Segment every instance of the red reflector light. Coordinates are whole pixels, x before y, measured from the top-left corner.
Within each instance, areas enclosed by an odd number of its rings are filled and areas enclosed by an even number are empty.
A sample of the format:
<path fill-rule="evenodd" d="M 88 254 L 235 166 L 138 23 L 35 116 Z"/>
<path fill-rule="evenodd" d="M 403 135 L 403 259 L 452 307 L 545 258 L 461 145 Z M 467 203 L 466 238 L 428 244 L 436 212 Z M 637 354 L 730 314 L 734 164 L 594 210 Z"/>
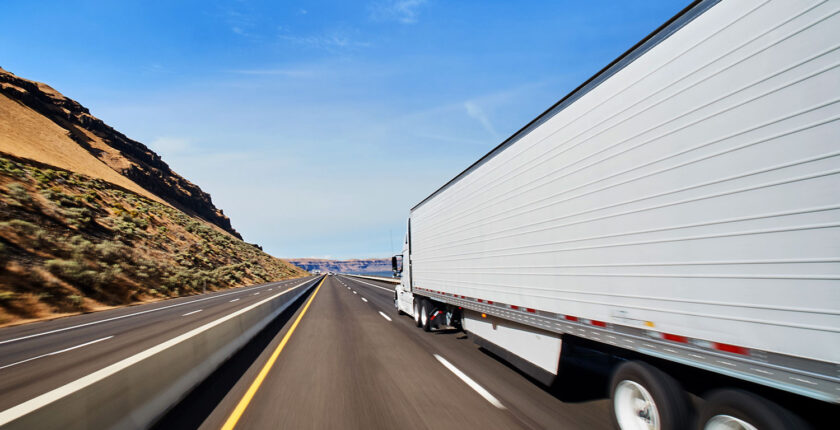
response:
<path fill-rule="evenodd" d="M 743 355 L 749 355 L 749 349 L 741 347 L 727 344 L 719 343 L 715 343 L 714 346 L 715 349 L 727 352 Z"/>
<path fill-rule="evenodd" d="M 578 318 L 573 316 L 566 315 L 564 318 L 567 320 L 572 321 L 578 321 Z"/>
<path fill-rule="evenodd" d="M 526 311 L 530 313 L 534 313 L 536 312 L 535 309 L 531 308 L 526 308 Z"/>
<path fill-rule="evenodd" d="M 483 299 L 477 299 L 478 302 L 483 303 L 484 302 Z"/>
<path fill-rule="evenodd" d="M 682 336 L 665 333 L 662 333 L 662 335 L 663 339 L 676 342 L 683 343 L 687 343 L 688 341 L 687 337 Z"/>
<path fill-rule="evenodd" d="M 601 321 L 593 320 L 591 320 L 591 324 L 597 326 L 602 327 L 606 327 L 606 323 Z"/>
<path fill-rule="evenodd" d="M 510 308 L 516 310 L 520 309 L 519 308 L 518 306 L 514 305 L 510 305 Z"/>
<path fill-rule="evenodd" d="M 492 305 L 493 304 L 495 303 L 493 301 L 489 301 L 488 299 L 487 303 Z"/>

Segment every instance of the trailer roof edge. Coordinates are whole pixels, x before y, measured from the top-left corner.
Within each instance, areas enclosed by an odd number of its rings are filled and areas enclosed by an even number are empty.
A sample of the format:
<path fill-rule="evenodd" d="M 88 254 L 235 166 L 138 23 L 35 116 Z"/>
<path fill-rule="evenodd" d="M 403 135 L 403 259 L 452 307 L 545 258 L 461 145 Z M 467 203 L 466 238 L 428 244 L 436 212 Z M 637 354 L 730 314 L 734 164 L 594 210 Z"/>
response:
<path fill-rule="evenodd" d="M 662 41 L 722 0 L 695 0 L 678 13 L 633 46 L 542 113 L 493 149 L 420 202 L 411 208 L 412 212 L 465 176 L 470 172 L 488 161 L 496 155 L 560 112 L 566 107 L 596 87 Z"/>

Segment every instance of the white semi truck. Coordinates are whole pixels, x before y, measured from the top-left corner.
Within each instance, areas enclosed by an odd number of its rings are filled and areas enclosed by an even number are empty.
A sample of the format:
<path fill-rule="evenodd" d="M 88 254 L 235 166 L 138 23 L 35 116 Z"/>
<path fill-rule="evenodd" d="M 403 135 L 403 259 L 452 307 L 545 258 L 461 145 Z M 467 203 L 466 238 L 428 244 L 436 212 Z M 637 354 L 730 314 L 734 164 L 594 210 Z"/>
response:
<path fill-rule="evenodd" d="M 838 414 L 825 423 L 818 413 L 837 413 L 840 390 L 840 1 L 702 0 L 692 4 L 412 209 L 400 265 L 403 281 L 396 287 L 395 306 L 427 331 L 443 326 L 460 326 L 480 344 L 543 383 L 563 384 L 563 362 L 582 348 L 605 356 L 611 375 L 605 391 L 611 396 L 615 425 L 623 429 L 754 429 L 797 428 L 814 424 L 837 428 Z"/>

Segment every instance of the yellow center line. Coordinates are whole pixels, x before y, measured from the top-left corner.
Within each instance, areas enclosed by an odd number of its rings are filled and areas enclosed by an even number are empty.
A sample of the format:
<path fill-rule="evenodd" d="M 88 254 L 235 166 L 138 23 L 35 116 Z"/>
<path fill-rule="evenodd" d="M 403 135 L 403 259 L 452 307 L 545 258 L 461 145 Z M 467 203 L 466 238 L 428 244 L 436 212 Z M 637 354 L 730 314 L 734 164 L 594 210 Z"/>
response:
<path fill-rule="evenodd" d="M 252 399 L 260 387 L 279 355 L 282 351 L 318 292 L 326 277 L 324 277 L 318 285 L 315 291 L 305 305 L 303 309 L 275 350 L 272 354 L 235 408 L 222 427 L 222 430 L 233 430 Z"/>

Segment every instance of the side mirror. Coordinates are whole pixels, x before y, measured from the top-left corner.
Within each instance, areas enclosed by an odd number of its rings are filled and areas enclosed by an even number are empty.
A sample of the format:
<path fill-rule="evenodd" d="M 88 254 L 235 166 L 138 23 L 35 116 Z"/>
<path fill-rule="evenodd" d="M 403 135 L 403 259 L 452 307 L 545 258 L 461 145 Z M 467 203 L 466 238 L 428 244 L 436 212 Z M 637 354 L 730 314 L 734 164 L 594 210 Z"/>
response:
<path fill-rule="evenodd" d="M 396 255 L 391 258 L 392 267 L 392 272 L 393 270 L 395 276 L 398 274 L 402 273 L 403 269 L 402 260 L 402 255 Z"/>

